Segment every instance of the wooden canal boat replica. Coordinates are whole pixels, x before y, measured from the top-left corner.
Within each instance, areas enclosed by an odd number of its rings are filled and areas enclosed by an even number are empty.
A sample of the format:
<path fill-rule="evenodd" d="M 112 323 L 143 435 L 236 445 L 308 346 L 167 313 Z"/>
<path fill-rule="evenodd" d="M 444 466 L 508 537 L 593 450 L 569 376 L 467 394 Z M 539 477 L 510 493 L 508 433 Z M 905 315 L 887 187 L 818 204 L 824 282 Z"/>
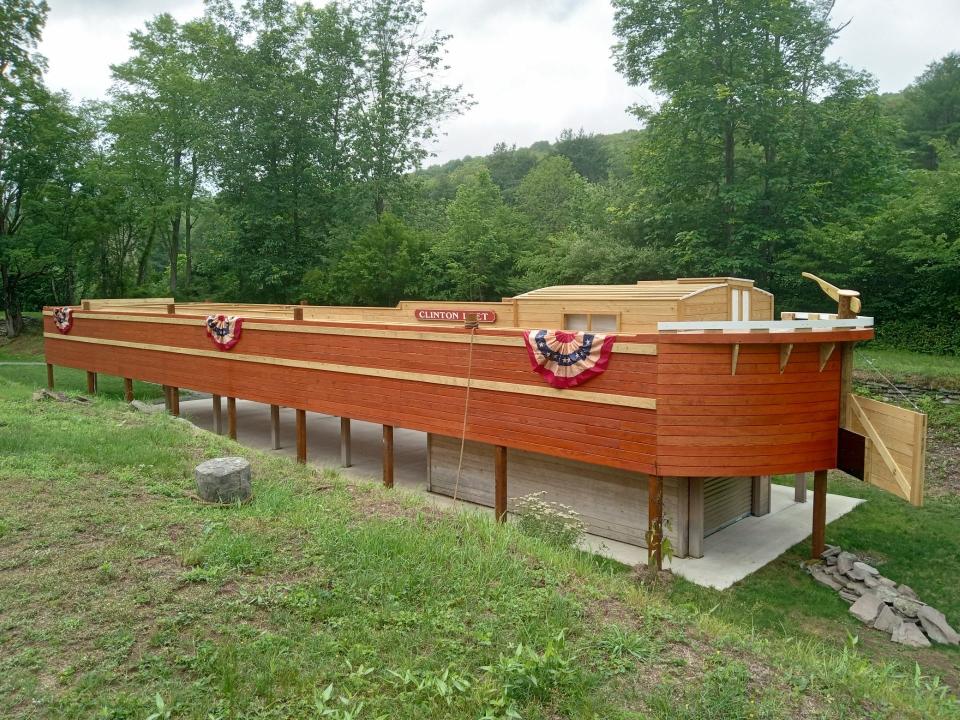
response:
<path fill-rule="evenodd" d="M 665 531 L 677 556 L 702 556 L 704 536 L 745 515 L 768 512 L 770 475 L 814 472 L 814 553 L 823 546 L 827 470 L 839 467 L 920 505 L 922 499 L 925 416 L 851 395 L 853 344 L 873 337 L 872 318 L 858 316 L 858 295 L 816 279 L 839 304 L 836 315 L 785 313 L 773 320 L 773 297 L 749 280 L 730 278 L 684 278 L 627 285 L 549 287 L 493 303 L 406 301 L 393 308 L 367 308 L 198 303 L 176 304 L 173 299 L 87 300 L 72 308 L 44 308 L 44 333 L 49 385 L 56 365 L 86 370 L 91 393 L 99 372 L 124 377 L 129 400 L 134 379 L 164 385 L 168 409 L 178 414 L 180 387 L 212 394 L 218 427 L 222 397 L 227 398 L 230 435 L 236 436 L 235 399 L 271 404 L 275 429 L 281 406 L 296 410 L 298 459 L 306 461 L 306 411 L 340 416 L 345 457 L 349 457 L 350 418 L 381 424 L 384 432 L 384 483 L 393 485 L 393 427 L 428 432 L 428 488 L 493 507 L 502 520 L 510 498 L 537 491 L 580 512 L 590 533 L 645 546 L 657 564 Z M 586 376 L 568 379 L 589 365 Z"/>

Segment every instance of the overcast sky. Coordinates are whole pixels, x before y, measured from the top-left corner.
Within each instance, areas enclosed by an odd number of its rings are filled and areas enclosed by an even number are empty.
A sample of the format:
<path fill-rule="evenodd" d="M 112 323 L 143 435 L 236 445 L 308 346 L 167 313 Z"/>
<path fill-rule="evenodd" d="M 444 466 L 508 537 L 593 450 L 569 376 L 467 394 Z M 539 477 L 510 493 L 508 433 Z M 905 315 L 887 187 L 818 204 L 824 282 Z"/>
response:
<path fill-rule="evenodd" d="M 652 99 L 644 90 L 629 87 L 615 71 L 610 57 L 613 12 L 607 0 L 425 0 L 430 25 L 454 36 L 448 46 L 449 82 L 462 84 L 478 103 L 466 115 L 446 122 L 432 162 L 440 162 L 466 155 L 487 154 L 498 140 L 525 146 L 542 139 L 553 140 L 567 126 L 597 132 L 614 132 L 638 126 L 625 109 L 631 104 Z M 901 90 L 931 61 L 960 48 L 960 0 L 837 0 L 834 17 L 838 21 L 853 20 L 830 50 L 831 56 L 876 75 L 881 92 Z M 202 12 L 200 0 L 48 0 L 51 8 L 41 50 L 49 59 L 48 85 L 69 91 L 75 99 L 104 97 L 110 84 L 110 65 L 128 58 L 127 34 L 156 13 L 169 12 L 184 21 Z"/>

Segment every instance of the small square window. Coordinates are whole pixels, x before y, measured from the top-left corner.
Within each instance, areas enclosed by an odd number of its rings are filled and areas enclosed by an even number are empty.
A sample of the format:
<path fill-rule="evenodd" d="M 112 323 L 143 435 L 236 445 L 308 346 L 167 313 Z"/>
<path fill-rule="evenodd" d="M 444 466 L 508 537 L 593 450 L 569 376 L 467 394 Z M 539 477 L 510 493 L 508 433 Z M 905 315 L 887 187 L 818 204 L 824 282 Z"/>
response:
<path fill-rule="evenodd" d="M 563 329 L 567 331 L 588 331 L 590 328 L 589 321 L 590 317 L 586 314 L 565 314 L 564 316 Z"/>
<path fill-rule="evenodd" d="M 607 315 L 595 314 L 590 316 L 590 330 L 594 332 L 613 332 L 617 331 L 617 315 Z"/>

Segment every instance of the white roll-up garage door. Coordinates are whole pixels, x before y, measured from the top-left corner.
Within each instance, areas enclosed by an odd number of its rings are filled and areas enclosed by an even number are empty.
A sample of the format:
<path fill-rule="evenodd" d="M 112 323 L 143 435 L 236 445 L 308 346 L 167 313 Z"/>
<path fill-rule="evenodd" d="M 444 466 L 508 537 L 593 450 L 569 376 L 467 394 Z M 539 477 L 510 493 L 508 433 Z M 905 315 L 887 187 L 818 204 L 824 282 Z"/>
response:
<path fill-rule="evenodd" d="M 716 477 L 704 479 L 704 537 L 705 537 L 742 518 L 751 514 L 752 480 L 748 477 Z"/>

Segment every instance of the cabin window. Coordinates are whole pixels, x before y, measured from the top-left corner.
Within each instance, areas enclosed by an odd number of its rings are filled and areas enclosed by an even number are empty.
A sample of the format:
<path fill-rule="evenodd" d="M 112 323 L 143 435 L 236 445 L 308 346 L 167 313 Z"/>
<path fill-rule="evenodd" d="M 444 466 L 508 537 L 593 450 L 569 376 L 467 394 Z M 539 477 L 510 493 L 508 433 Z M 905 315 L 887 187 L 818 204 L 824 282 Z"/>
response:
<path fill-rule="evenodd" d="M 731 290 L 731 321 L 739 321 L 740 319 L 740 290 L 735 288 Z"/>
<path fill-rule="evenodd" d="M 586 314 L 565 314 L 564 316 L 563 329 L 569 331 L 586 331 L 590 329 L 589 324 L 590 316 Z"/>
<path fill-rule="evenodd" d="M 590 330 L 596 332 L 613 332 L 617 331 L 617 316 L 615 315 L 594 314 L 590 316 L 591 322 Z"/>
<path fill-rule="evenodd" d="M 751 308 L 750 306 L 751 294 L 750 290 L 742 290 L 742 312 L 743 320 L 751 320 Z"/>
<path fill-rule="evenodd" d="M 614 332 L 618 330 L 618 316 L 615 314 L 591 314 L 582 313 L 578 314 L 563 314 L 563 329 L 569 331 Z"/>

